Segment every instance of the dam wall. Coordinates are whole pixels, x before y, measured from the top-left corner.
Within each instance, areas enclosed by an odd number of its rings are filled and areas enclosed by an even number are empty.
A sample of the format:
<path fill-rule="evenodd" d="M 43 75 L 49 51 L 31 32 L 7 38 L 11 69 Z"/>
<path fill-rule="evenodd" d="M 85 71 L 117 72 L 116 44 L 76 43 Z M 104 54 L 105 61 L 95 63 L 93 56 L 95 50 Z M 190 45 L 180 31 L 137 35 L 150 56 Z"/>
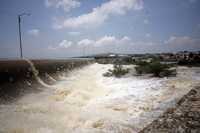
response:
<path fill-rule="evenodd" d="M 95 60 L 91 59 L 70 59 L 48 60 L 32 60 L 25 59 L 21 60 L 0 60 L 0 102 L 8 102 L 6 101 L 16 100 L 16 98 L 27 92 L 33 91 L 35 92 L 38 90 L 35 88 L 44 87 L 51 87 L 56 81 L 61 79 L 60 78 L 58 78 L 64 74 L 66 75 L 69 71 L 73 70 L 73 69 L 82 67 L 91 63 Z"/>

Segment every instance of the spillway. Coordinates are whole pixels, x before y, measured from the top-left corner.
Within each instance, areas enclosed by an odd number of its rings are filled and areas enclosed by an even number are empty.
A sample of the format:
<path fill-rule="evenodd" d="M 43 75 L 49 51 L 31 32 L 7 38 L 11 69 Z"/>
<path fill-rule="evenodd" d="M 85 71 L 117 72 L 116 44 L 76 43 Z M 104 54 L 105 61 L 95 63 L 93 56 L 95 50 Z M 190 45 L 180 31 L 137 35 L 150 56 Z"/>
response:
<path fill-rule="evenodd" d="M 0 104 L 0 133 L 70 133 L 133 133 L 139 131 L 156 118 L 168 108 L 174 106 L 177 101 L 193 87 L 199 83 L 199 75 L 195 75 L 197 70 L 192 71 L 187 68 L 178 68 L 178 73 L 177 77 L 169 78 L 154 78 L 133 76 L 131 73 L 121 78 L 107 77 L 101 76 L 113 65 L 104 65 L 96 63 L 89 65 L 82 68 L 73 70 L 60 78 L 52 87 L 44 87 L 40 86 L 39 92 L 33 92 L 25 95 L 16 101 L 8 104 Z"/>

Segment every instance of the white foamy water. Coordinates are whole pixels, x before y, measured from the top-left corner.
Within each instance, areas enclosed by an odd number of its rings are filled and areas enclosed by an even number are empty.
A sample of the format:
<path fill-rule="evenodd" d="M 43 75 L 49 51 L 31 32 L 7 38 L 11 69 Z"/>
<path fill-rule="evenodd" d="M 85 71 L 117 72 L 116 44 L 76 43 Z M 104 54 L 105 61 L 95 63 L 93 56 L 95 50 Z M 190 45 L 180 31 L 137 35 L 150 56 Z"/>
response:
<path fill-rule="evenodd" d="M 62 81 L 60 81 L 53 87 L 46 89 L 40 88 L 43 92 L 27 94 L 18 101 L 14 103 L 6 105 L 0 105 L 0 132 L 7 133 L 108 133 L 132 133 L 137 132 L 157 117 L 169 107 L 173 106 L 175 102 L 190 90 L 195 85 L 199 83 L 198 78 L 192 78 L 195 73 L 187 68 L 182 68 L 178 69 L 178 76 L 173 78 L 162 78 L 164 79 L 155 78 L 135 77 L 130 74 L 118 79 L 113 77 L 104 77 L 101 75 L 113 66 L 109 65 L 92 64 L 81 69 L 72 71 L 67 77 L 62 77 Z"/>
<path fill-rule="evenodd" d="M 34 64 L 31 60 L 27 59 L 23 59 L 30 65 L 31 72 L 32 71 L 34 76 L 38 82 L 38 84 L 39 82 L 42 86 L 47 87 L 49 88 L 53 86 L 47 84 L 38 76 L 38 72 Z M 55 81 L 55 79 L 53 79 L 50 75 L 46 74 L 47 77 L 52 80 Z"/>

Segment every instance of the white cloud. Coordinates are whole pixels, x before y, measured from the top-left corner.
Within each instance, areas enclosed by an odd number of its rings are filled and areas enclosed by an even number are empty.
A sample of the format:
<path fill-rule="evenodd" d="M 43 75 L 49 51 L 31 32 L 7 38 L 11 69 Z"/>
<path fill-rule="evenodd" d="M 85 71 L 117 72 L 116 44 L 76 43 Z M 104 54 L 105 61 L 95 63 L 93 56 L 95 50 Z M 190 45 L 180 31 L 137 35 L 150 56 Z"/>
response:
<path fill-rule="evenodd" d="M 98 46 L 110 45 L 115 44 L 119 41 L 113 36 L 105 36 L 101 38 L 95 42 L 95 46 L 99 47 Z"/>
<path fill-rule="evenodd" d="M 54 50 L 58 49 L 58 47 L 48 46 L 48 50 Z"/>
<path fill-rule="evenodd" d="M 186 44 L 190 44 L 194 42 L 195 40 L 192 38 L 188 36 L 182 36 L 180 37 L 176 36 L 171 36 L 167 41 L 166 39 L 165 44 L 174 44 L 179 45 Z"/>
<path fill-rule="evenodd" d="M 167 39 L 168 40 L 162 41 L 135 41 L 131 42 L 132 45 L 127 47 L 130 48 L 128 49 L 134 48 L 133 51 L 138 52 L 144 53 L 144 52 L 148 53 L 163 52 L 169 52 L 186 51 L 184 50 L 192 51 L 196 51 L 200 50 L 200 39 L 198 38 L 193 38 L 189 36 L 172 36 Z"/>
<path fill-rule="evenodd" d="M 85 49 L 85 52 L 88 54 L 107 53 L 105 52 L 118 52 L 127 50 L 130 48 L 126 48 L 131 45 L 131 39 L 129 37 L 125 36 L 120 38 L 113 36 L 105 36 L 95 39 L 83 39 L 77 42 L 76 49 L 79 51 L 81 51 L 84 47 L 88 49 Z"/>
<path fill-rule="evenodd" d="M 62 48 L 70 48 L 68 47 L 72 46 L 72 42 L 70 41 L 64 40 L 60 42 L 59 47 Z"/>
<path fill-rule="evenodd" d="M 150 38 L 151 36 L 151 34 L 150 33 L 146 33 L 145 36 L 145 37 Z"/>
<path fill-rule="evenodd" d="M 77 36 L 81 34 L 80 32 L 72 31 L 67 33 L 72 36 Z"/>
<path fill-rule="evenodd" d="M 82 40 L 77 43 L 79 47 L 80 46 L 87 46 L 92 45 L 96 42 L 95 41 L 87 39 L 84 39 Z"/>
<path fill-rule="evenodd" d="M 52 6 L 52 2 L 49 1 L 51 0 L 45 0 L 45 6 L 48 7 Z"/>
<path fill-rule="evenodd" d="M 170 50 L 200 50 L 200 39 L 196 38 L 194 38 L 187 36 L 170 36 L 168 40 L 164 41 L 165 45 L 166 45 L 170 48 L 172 49 Z"/>
<path fill-rule="evenodd" d="M 73 46 L 72 45 L 73 44 L 75 44 L 77 45 L 74 45 L 74 49 L 76 47 L 84 47 L 86 46 L 96 48 L 103 48 L 108 46 L 111 47 L 119 46 L 121 45 L 122 47 L 127 44 L 130 44 L 131 43 L 131 39 L 129 37 L 125 36 L 121 38 L 117 38 L 114 36 L 106 36 L 102 37 L 98 39 L 94 40 L 88 39 L 83 39 L 77 42 L 74 42 L 66 40 L 62 40 L 58 45 L 53 47 L 54 46 L 49 46 L 48 49 L 51 50 L 66 49 Z"/>
<path fill-rule="evenodd" d="M 100 38 L 96 40 L 94 40 L 84 39 L 78 42 L 79 47 L 80 46 L 84 45 L 85 46 L 89 46 L 89 45 L 93 47 L 101 47 L 108 46 L 121 45 L 125 44 L 130 43 L 130 38 L 126 36 L 125 36 L 122 38 L 117 38 L 114 36 L 105 36 Z"/>
<path fill-rule="evenodd" d="M 47 48 L 50 50 L 65 49 L 66 49 L 72 46 L 73 42 L 72 41 L 62 40 L 56 47 L 50 46 Z"/>
<path fill-rule="evenodd" d="M 29 34 L 33 36 L 38 36 L 40 32 L 40 30 L 38 29 L 32 29 L 28 31 L 28 35 Z"/>
<path fill-rule="evenodd" d="M 126 36 L 122 37 L 110 36 L 105 36 L 95 39 L 90 39 L 86 38 L 79 41 L 70 41 L 64 40 L 59 43 L 56 47 L 49 46 L 49 48 L 48 49 L 57 51 L 58 53 L 65 49 L 69 48 L 70 49 L 68 54 L 70 53 L 73 55 L 82 55 L 84 49 L 87 55 L 101 53 L 115 52 L 120 53 L 145 53 L 166 52 L 174 52 L 188 50 L 190 51 L 195 50 L 200 50 L 200 39 L 187 36 L 173 36 L 169 37 L 166 41 L 135 41 Z"/>
<path fill-rule="evenodd" d="M 55 24 L 57 29 L 62 28 L 79 28 L 84 27 L 84 28 L 101 25 L 103 23 L 109 18 L 114 15 L 123 15 L 127 13 L 127 11 L 132 10 L 139 10 L 143 9 L 143 2 L 140 0 L 111 0 L 107 2 L 102 4 L 101 6 L 94 8 L 93 8 L 92 12 L 75 17 L 68 18 L 65 20 L 59 23 Z"/>
<path fill-rule="evenodd" d="M 147 19 L 145 19 L 144 22 L 144 24 L 149 24 L 149 20 Z"/>
<path fill-rule="evenodd" d="M 69 12 L 71 9 L 79 7 L 81 3 L 77 0 L 45 0 L 45 3 L 46 7 L 49 7 L 62 8 L 64 11 Z"/>

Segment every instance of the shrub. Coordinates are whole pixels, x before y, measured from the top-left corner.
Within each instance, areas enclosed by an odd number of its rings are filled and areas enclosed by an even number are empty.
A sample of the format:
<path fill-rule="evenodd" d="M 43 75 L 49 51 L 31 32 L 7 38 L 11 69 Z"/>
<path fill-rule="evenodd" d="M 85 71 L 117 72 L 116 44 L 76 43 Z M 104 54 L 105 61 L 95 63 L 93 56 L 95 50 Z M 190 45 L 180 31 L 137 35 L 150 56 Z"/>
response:
<path fill-rule="evenodd" d="M 114 64 L 113 67 L 113 69 L 109 69 L 108 72 L 107 72 L 102 75 L 108 77 L 113 76 L 118 77 L 118 78 L 128 73 L 129 71 L 129 69 L 124 69 L 122 65 L 118 64 Z"/>
<path fill-rule="evenodd" d="M 134 60 L 132 58 L 128 57 L 127 58 L 123 58 L 122 60 L 124 65 L 125 64 L 133 64 L 134 62 Z"/>
<path fill-rule="evenodd" d="M 162 72 L 168 69 L 168 65 L 161 64 L 160 62 L 153 62 L 149 63 L 149 68 L 148 66 L 149 70 L 148 72 L 153 74 L 154 76 L 159 77 L 161 72 Z"/>
<path fill-rule="evenodd" d="M 155 60 L 151 62 L 150 63 L 142 61 L 143 62 L 138 62 L 136 67 L 135 68 L 136 72 L 139 74 L 153 74 L 153 76 L 158 77 L 163 77 L 167 76 L 167 77 L 172 75 L 176 75 L 176 74 L 175 70 L 170 70 L 170 68 L 171 66 L 166 64 L 162 64 L 158 61 L 155 61 Z"/>
<path fill-rule="evenodd" d="M 161 77 L 167 77 L 172 76 L 176 76 L 176 70 L 170 70 L 168 69 L 163 71 L 158 75 Z"/>
<path fill-rule="evenodd" d="M 188 67 L 196 66 L 198 66 L 196 67 L 200 66 L 200 59 L 198 60 L 199 59 L 195 59 L 189 60 L 183 59 L 178 61 L 178 65 L 185 66 L 190 66 Z"/>

